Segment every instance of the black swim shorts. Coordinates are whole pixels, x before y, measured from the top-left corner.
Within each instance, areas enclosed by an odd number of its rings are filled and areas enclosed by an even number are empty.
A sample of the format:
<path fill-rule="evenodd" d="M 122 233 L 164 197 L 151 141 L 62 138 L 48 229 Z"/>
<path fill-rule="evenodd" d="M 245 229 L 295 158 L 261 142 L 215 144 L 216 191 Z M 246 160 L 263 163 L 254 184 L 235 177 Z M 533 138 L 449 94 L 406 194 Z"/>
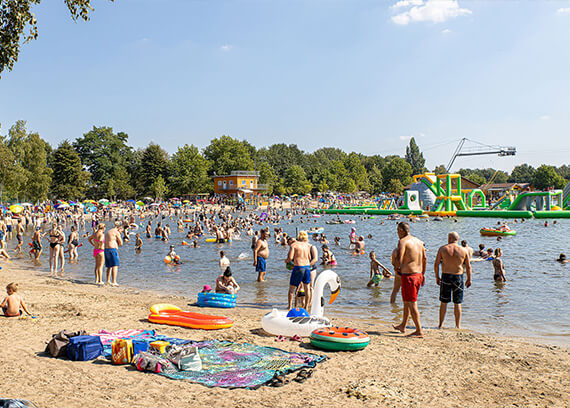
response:
<path fill-rule="evenodd" d="M 439 298 L 442 303 L 449 303 L 452 299 L 454 304 L 460 304 L 463 302 L 464 286 L 464 281 L 463 274 L 459 275 L 447 274 L 442 274 L 440 285 L 440 296 Z"/>

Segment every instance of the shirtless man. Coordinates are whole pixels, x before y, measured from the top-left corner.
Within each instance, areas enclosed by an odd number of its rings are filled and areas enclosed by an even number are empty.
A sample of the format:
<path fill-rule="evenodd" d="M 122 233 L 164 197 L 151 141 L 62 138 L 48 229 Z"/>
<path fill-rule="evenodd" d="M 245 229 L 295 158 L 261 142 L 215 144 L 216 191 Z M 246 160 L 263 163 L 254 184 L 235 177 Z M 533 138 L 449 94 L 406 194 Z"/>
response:
<path fill-rule="evenodd" d="M 473 257 L 474 252 L 473 248 L 469 247 L 466 240 L 462 240 L 461 242 L 461 246 L 466 249 L 467 252 L 469 256 L 469 260 L 471 260 Z"/>
<path fill-rule="evenodd" d="M 266 269 L 266 261 L 269 255 L 268 243 L 266 239 L 267 237 L 267 232 L 264 228 L 260 232 L 260 236 L 257 240 L 253 252 L 253 264 L 256 268 L 256 272 L 258 272 L 258 276 L 257 281 L 262 283 L 265 279 Z"/>
<path fill-rule="evenodd" d="M 115 222 L 115 227 L 111 228 L 105 233 L 104 252 L 107 281 L 111 286 L 118 286 L 116 281 L 119 264 L 118 247 L 122 246 L 123 242 L 121 237 L 122 225 L 120 222 Z M 109 279 L 112 278 L 112 281 Z"/>
<path fill-rule="evenodd" d="M 408 336 L 422 338 L 423 335 L 417 303 L 418 294 L 420 287 L 424 285 L 427 260 L 423 242 L 410 234 L 409 224 L 402 222 L 397 225 L 397 232 L 399 239 L 397 247 L 398 251 L 398 267 L 396 271 L 401 277 L 401 289 L 404 306 L 403 321 L 398 325 L 393 325 L 394 329 L 398 330 L 402 333 L 405 333 L 407 322 L 411 314 L 416 330 Z"/>
<path fill-rule="evenodd" d="M 285 263 L 293 261 L 293 266 L 290 279 L 288 295 L 288 310 L 292 309 L 295 292 L 302 283 L 305 296 L 303 307 L 306 309 L 311 302 L 312 293 L 311 278 L 311 267 L 310 263 L 311 255 L 311 244 L 308 243 L 308 237 L 307 232 L 301 231 L 298 235 L 297 240 L 291 244 Z"/>
<path fill-rule="evenodd" d="M 458 245 L 459 235 L 455 232 L 448 233 L 448 244 L 439 248 L 434 265 L 436 284 L 440 286 L 440 295 L 439 328 L 442 328 L 448 304 L 452 299 L 454 304 L 455 325 L 459 330 L 461 317 L 461 304 L 463 300 L 464 287 L 470 288 L 471 284 L 471 275 L 470 254 L 466 247 Z M 439 271 L 440 263 L 442 266 L 442 275 L 440 280 Z M 467 278 L 464 284 L 463 276 L 464 267 Z"/>
<path fill-rule="evenodd" d="M 21 254 L 23 241 L 24 227 L 23 220 L 24 219 L 20 218 L 16 226 L 16 235 L 18 242 L 15 251 L 18 255 Z"/>

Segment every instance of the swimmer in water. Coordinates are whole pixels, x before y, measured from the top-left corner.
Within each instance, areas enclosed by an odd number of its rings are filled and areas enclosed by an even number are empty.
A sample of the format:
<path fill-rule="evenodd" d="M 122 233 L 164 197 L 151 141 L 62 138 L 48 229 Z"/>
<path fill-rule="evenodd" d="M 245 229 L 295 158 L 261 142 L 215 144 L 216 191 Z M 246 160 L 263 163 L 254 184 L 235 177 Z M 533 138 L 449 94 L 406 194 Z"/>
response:
<path fill-rule="evenodd" d="M 377 287 L 381 281 L 384 277 L 391 278 L 392 276 L 391 272 L 383 265 L 376 259 L 376 255 L 374 251 L 371 251 L 369 255 L 370 259 L 370 279 L 368 283 L 367 282 L 367 287 L 371 287 L 373 285 Z M 382 267 L 383 273 L 379 272 Z"/>
<path fill-rule="evenodd" d="M 137 233 L 136 236 L 135 247 L 135 251 L 137 251 L 137 253 L 140 253 L 142 248 L 143 242 L 141 238 L 139 233 Z"/>
<path fill-rule="evenodd" d="M 557 260 L 556 258 L 556 261 L 562 264 L 569 263 L 570 261 L 566 259 L 566 255 L 563 253 L 562 252 Z"/>

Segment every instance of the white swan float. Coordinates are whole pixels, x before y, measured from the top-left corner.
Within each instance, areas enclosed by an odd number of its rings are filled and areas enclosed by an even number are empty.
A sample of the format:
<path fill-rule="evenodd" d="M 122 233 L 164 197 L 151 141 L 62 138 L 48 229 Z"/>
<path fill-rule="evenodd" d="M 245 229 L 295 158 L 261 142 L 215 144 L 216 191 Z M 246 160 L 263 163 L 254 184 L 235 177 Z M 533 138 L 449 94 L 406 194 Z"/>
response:
<path fill-rule="evenodd" d="M 336 273 L 331 270 L 325 270 L 317 276 L 314 287 L 313 298 L 310 316 L 287 317 L 288 311 L 274 309 L 262 317 L 262 328 L 267 332 L 274 335 L 291 336 L 298 335 L 302 337 L 309 337 L 313 330 L 331 325 L 330 320 L 323 316 L 325 300 L 323 296 L 325 286 L 328 284 L 331 290 L 331 296 L 329 304 L 333 303 L 340 291 L 341 286 L 340 279 Z"/>

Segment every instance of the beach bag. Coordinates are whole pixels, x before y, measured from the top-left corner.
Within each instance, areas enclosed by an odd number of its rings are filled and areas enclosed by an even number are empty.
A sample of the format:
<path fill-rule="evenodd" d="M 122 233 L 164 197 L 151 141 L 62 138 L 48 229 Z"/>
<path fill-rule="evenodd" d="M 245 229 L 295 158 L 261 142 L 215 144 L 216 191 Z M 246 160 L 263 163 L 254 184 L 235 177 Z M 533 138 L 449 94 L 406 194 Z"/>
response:
<path fill-rule="evenodd" d="M 81 335 L 85 335 L 87 333 L 84 331 L 72 332 L 67 330 L 63 330 L 58 333 L 52 335 L 52 339 L 48 343 L 44 352 L 48 353 L 54 357 L 61 357 L 67 355 L 67 346 L 70 342 L 70 338 Z"/>
<path fill-rule="evenodd" d="M 144 352 L 148 351 L 149 347 L 149 342 L 146 340 L 139 340 L 133 339 L 132 342 L 133 347 L 132 354 L 135 355 L 139 354 L 140 352 Z"/>
<path fill-rule="evenodd" d="M 112 363 L 118 365 L 131 363 L 133 355 L 133 348 L 131 340 L 117 339 L 112 342 Z"/>
<path fill-rule="evenodd" d="M 151 352 L 141 352 L 134 357 L 132 363 L 139 371 L 147 371 L 155 373 L 168 372 L 175 372 L 177 371 L 174 365 L 169 360 Z"/>
<path fill-rule="evenodd" d="M 98 357 L 102 354 L 103 348 L 100 337 L 96 336 L 80 335 L 71 338 L 67 348 L 67 354 L 70 360 L 75 361 L 87 361 L 92 360 Z"/>
<path fill-rule="evenodd" d="M 190 371 L 199 371 L 202 369 L 202 365 L 198 350 L 196 346 L 189 345 L 179 346 L 174 345 L 169 347 L 166 353 L 166 357 L 175 365 L 177 366 L 179 370 Z"/>

